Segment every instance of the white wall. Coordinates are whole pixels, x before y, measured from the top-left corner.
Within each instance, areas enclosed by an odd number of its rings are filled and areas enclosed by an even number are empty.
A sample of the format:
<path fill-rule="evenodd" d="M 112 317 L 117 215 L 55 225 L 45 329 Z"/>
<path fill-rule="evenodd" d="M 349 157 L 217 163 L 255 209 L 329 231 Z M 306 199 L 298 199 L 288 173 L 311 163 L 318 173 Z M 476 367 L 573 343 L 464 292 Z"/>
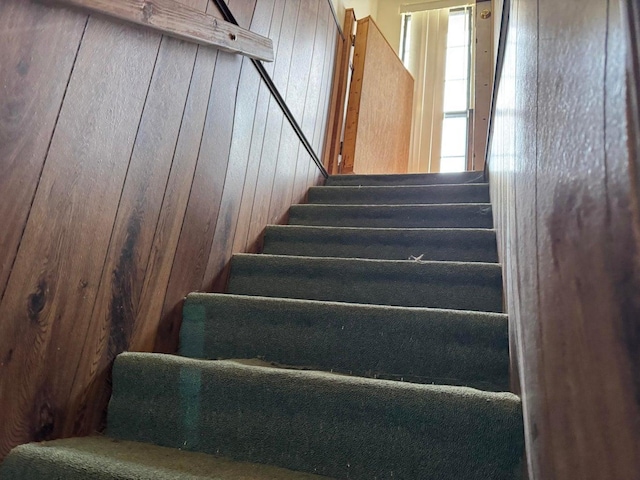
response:
<path fill-rule="evenodd" d="M 344 12 L 346 8 L 354 8 L 356 19 L 360 19 L 365 17 L 370 16 L 377 21 L 377 14 L 379 6 L 379 3 L 384 3 L 388 0 L 383 0 L 379 2 L 379 0 L 332 0 L 341 24 L 344 19 Z"/>

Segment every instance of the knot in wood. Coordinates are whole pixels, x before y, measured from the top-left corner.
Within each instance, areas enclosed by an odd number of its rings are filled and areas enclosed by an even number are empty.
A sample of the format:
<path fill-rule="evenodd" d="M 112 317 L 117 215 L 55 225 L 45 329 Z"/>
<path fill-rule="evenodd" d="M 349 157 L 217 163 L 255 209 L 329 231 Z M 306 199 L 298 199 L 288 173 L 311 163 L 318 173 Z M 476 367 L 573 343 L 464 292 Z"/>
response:
<path fill-rule="evenodd" d="M 154 7 L 152 2 L 148 1 L 144 1 L 142 6 L 142 10 L 143 20 L 147 23 L 153 14 L 154 8 Z"/>

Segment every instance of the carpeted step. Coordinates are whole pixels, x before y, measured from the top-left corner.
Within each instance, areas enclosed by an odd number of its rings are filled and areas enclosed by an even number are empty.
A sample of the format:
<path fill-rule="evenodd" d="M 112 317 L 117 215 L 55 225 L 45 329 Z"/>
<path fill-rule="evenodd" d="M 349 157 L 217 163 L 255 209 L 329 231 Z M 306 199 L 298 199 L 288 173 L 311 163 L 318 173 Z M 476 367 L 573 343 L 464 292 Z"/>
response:
<path fill-rule="evenodd" d="M 330 186 L 310 187 L 308 194 L 308 203 L 315 204 L 385 204 L 389 205 L 412 204 L 442 204 L 465 203 L 490 203 L 488 183 L 472 183 L 457 185 L 402 186 Z"/>
<path fill-rule="evenodd" d="M 485 229 L 402 229 L 327 227 L 286 225 L 284 226 L 268 226 L 265 232 L 263 252 L 269 254 L 306 256 L 406 260 L 412 257 L 427 260 L 478 262 L 498 262 L 495 230 Z"/>
<path fill-rule="evenodd" d="M 523 444 L 523 429 L 520 400 L 513 394 L 487 392 L 461 387 L 447 387 L 368 379 L 327 373 L 256 367 L 228 361 L 204 361 L 166 355 L 125 353 L 116 358 L 113 377 L 113 394 L 108 413 L 108 434 L 115 438 L 156 443 L 165 446 L 220 455 L 340 478 L 364 479 L 387 478 L 454 480 L 512 480 L 521 460 Z"/>
<path fill-rule="evenodd" d="M 304 204 L 291 206 L 289 214 L 289 223 L 293 225 L 351 227 L 402 228 L 493 228 L 493 222 L 490 204 L 447 204 L 425 205 L 331 205 Z"/>
<path fill-rule="evenodd" d="M 179 450 L 180 446 L 169 448 L 135 442 L 116 440 L 106 437 L 85 437 L 22 445 L 13 450 L 0 467 L 0 480 L 7 480 L 148 480 L 246 480 L 250 479 L 263 480 L 321 480 L 327 477 L 292 471 L 272 466 L 246 463 L 217 456 Z"/>
<path fill-rule="evenodd" d="M 507 316 L 502 314 L 447 310 L 381 306 L 217 294 L 190 294 L 185 301 L 180 338 L 180 356 L 207 359 L 259 358 L 266 361 L 302 368 L 347 373 L 362 376 L 426 383 L 473 386 L 477 388 L 500 391 L 509 390 L 509 364 Z"/>
<path fill-rule="evenodd" d="M 326 182 L 326 186 L 356 186 L 360 185 L 365 186 L 388 185 L 422 185 L 445 184 L 484 183 L 485 181 L 483 172 L 479 171 L 477 172 L 443 173 L 433 174 L 403 174 L 381 175 L 333 175 L 328 178 Z"/>
<path fill-rule="evenodd" d="M 247 295 L 334 301 L 383 305 L 409 306 L 495 312 L 502 312 L 502 289 L 500 264 L 469 262 L 427 262 L 305 257 L 289 256 L 237 254 L 232 259 L 228 293 Z"/>

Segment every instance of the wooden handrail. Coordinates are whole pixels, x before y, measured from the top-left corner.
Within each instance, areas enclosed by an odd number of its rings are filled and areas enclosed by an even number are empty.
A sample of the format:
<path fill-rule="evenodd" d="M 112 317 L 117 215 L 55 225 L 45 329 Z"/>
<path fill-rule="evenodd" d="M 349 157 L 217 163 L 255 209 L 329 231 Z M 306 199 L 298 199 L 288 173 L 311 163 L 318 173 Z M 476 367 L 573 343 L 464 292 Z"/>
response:
<path fill-rule="evenodd" d="M 154 29 L 166 35 L 202 45 L 214 47 L 224 51 L 241 54 L 256 60 L 272 62 L 274 59 L 273 44 L 271 39 L 257 34 L 214 16 L 183 5 L 174 0 L 41 0 L 45 3 L 54 3 L 79 8 Z"/>

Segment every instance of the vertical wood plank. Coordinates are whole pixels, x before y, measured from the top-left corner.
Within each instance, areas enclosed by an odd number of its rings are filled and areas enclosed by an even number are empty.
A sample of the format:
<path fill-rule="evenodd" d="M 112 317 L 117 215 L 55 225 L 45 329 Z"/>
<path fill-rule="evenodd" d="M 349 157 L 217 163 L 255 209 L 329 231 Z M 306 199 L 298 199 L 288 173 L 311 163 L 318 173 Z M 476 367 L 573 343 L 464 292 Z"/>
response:
<path fill-rule="evenodd" d="M 218 217 L 229 153 L 231 146 L 236 95 L 242 61 L 240 57 L 219 51 L 211 91 L 211 95 L 194 179 L 170 278 L 164 301 L 163 313 L 158 329 L 154 350 L 158 352 L 174 353 L 177 347 L 178 334 L 181 323 L 181 313 L 182 301 L 187 293 L 201 289 L 203 279 Z M 239 23 L 250 21 L 253 12 L 254 2 L 239 3 L 242 9 L 233 9 Z"/>
<path fill-rule="evenodd" d="M 629 174 L 634 158 L 627 136 L 627 97 L 620 3 L 601 0 L 552 5 L 548 0 L 518 0 L 512 5 L 510 34 L 500 89 L 490 167 L 496 227 L 500 233 L 501 258 L 505 266 L 505 289 L 509 302 L 512 348 L 516 351 L 525 422 L 530 478 L 568 479 L 637 478 L 640 474 L 640 432 L 636 426 L 640 413 L 640 363 L 638 359 L 640 322 L 640 246 L 636 233 L 640 225 L 634 204 L 638 189 L 638 178 Z"/>
<path fill-rule="evenodd" d="M 322 88 L 318 101 L 317 117 L 314 128 L 313 143 L 318 149 L 322 148 L 329 148 L 329 137 L 335 133 L 328 130 L 332 120 L 330 114 L 332 90 L 337 86 L 333 83 L 334 75 L 334 69 L 338 64 L 335 55 L 336 49 L 335 44 L 341 40 L 332 18 L 333 14 L 329 11 L 329 17 L 327 33 L 327 45 L 325 53 Z M 307 180 L 307 185 L 311 186 L 323 184 L 325 180 L 317 168 L 310 167 Z M 347 17 L 346 24 L 352 23 Z M 344 119 L 341 115 L 340 119 L 341 125 Z M 338 135 L 340 135 L 342 127 L 340 127 Z M 341 108 L 344 108 L 344 102 Z M 323 151 L 323 157 L 326 152 Z M 335 167 L 337 168 L 337 159 Z"/>
<path fill-rule="evenodd" d="M 241 202 L 232 249 L 233 253 L 250 251 L 248 236 L 251 223 L 253 203 L 258 186 L 258 178 L 263 159 L 262 154 L 271 95 L 266 85 L 263 81 L 260 85 L 257 101 L 247 171 L 243 188 Z M 277 0 L 271 4 L 271 16 L 269 30 L 269 36 L 276 46 L 279 38 L 282 21 L 282 10 L 278 10 Z M 273 75 L 274 62 L 264 66 L 269 75 Z M 262 8 L 261 1 L 256 8 Z"/>
<path fill-rule="evenodd" d="M 212 244 L 202 285 L 202 290 L 222 292 L 226 286 L 226 278 L 227 266 L 232 254 L 234 238 L 242 199 L 242 195 L 250 153 L 255 122 L 258 94 L 261 81 L 258 72 L 246 57 L 243 62 L 236 99 L 236 107 L 231 145 L 219 215 L 215 230 Z M 268 32 L 271 17 L 269 13 L 272 9 L 273 1 L 263 0 L 256 7 L 254 20 L 251 24 L 252 31 L 262 34 Z"/>
<path fill-rule="evenodd" d="M 10 419 L 0 424 L 0 456 L 4 456 L 13 445 L 29 440 L 41 440 L 61 435 L 70 419 L 65 417 L 65 407 L 87 332 L 88 322 L 77 321 L 90 317 L 102 270 L 131 151 L 159 45 L 160 36 L 91 17 L 87 26 L 27 225 L 0 310 L 0 337 L 12 340 L 1 345 L 0 358 L 5 359 L 0 374 L 0 411 Z"/>
<path fill-rule="evenodd" d="M 87 19 L 86 15 L 19 0 L 7 0 L 0 3 L 0 83 L 3 93 L 0 97 L 0 191 L 5 199 L 0 203 L 0 302 L 3 296 L 27 219 L 59 112 Z M 41 82 L 46 77 L 47 83 Z"/>
<path fill-rule="evenodd" d="M 363 77 L 366 53 L 368 33 L 370 22 L 358 21 L 353 58 L 353 68 L 347 103 L 347 111 L 345 119 L 344 136 L 342 152 L 342 163 L 340 173 L 354 173 L 356 143 L 358 134 L 359 120 L 359 115 L 363 85 Z"/>
<path fill-rule="evenodd" d="M 296 119 L 300 119 L 303 115 L 305 99 L 311 65 L 311 56 L 308 52 L 312 52 L 317 18 L 318 1 L 308 1 L 300 4 L 296 25 L 289 78 L 284 96 L 291 111 Z M 278 155 L 278 161 L 273 186 L 268 219 L 268 223 L 282 223 L 285 218 L 291 199 L 300 142 L 290 125 L 285 125 L 281 139 Z"/>
<path fill-rule="evenodd" d="M 325 53 L 325 58 L 323 76 L 323 89 L 320 96 L 318 114 L 314 131 L 313 144 L 316 150 L 322 155 L 324 155 L 323 148 L 326 144 L 326 136 L 329 123 L 328 114 L 330 106 L 330 102 L 333 86 L 332 81 L 335 64 L 334 55 L 336 43 L 339 37 L 335 28 L 329 28 L 327 32 L 327 47 Z M 330 27 L 332 22 L 329 22 Z"/>
<path fill-rule="evenodd" d="M 355 17 L 353 9 L 346 9 L 343 27 L 344 40 L 339 34 L 336 28 L 336 46 L 334 74 L 332 81 L 332 97 L 328 120 L 330 130 L 325 147 L 325 152 L 323 160 L 323 164 L 330 174 L 338 174 L 338 158 L 340 151 L 341 136 L 344 123 L 344 111 L 347 95 L 347 87 L 349 71 L 349 59 L 351 47 L 351 40 Z"/>
<path fill-rule="evenodd" d="M 262 157 L 254 199 L 251 217 L 251 225 L 249 230 L 248 241 L 249 248 L 253 250 L 258 249 L 262 233 L 268 221 L 269 206 L 278 158 L 278 151 L 283 128 L 284 116 L 273 98 L 269 104 L 264 141 L 262 149 Z M 288 82 L 293 48 L 293 42 L 299 7 L 299 2 L 277 0 L 274 15 L 278 12 L 282 12 L 282 20 L 275 61 L 273 79 L 279 89 Z"/>
<path fill-rule="evenodd" d="M 136 321 L 149 258 L 180 128 L 197 49 L 195 45 L 163 36 L 130 160 L 98 292 L 89 325 L 79 366 L 76 372 L 69 409 L 74 418 L 73 426 L 68 424 L 64 435 L 87 434 L 99 428 L 111 393 L 107 381 L 114 357 L 129 348 Z"/>
<path fill-rule="evenodd" d="M 145 277 L 131 341 L 131 351 L 151 351 L 154 347 L 166 292 L 186 211 L 202 140 L 205 121 L 210 101 L 211 89 L 218 51 L 214 49 L 198 47 L 195 63 L 170 174 L 166 188 Z M 208 12 L 215 15 L 219 14 L 211 1 L 203 0 Z"/>
<path fill-rule="evenodd" d="M 316 126 L 320 110 L 320 103 L 326 66 L 326 53 L 331 50 L 327 43 L 327 31 L 330 27 L 326 10 L 330 8 L 327 3 L 320 0 L 316 23 L 309 78 L 302 117 L 302 130 L 307 134 L 310 141 L 314 141 Z M 317 168 L 304 148 L 300 148 L 298 154 L 292 196 L 289 203 L 293 204 L 301 202 L 307 193 L 309 168 Z M 322 159 L 321 152 L 316 149 L 318 156 Z"/>

